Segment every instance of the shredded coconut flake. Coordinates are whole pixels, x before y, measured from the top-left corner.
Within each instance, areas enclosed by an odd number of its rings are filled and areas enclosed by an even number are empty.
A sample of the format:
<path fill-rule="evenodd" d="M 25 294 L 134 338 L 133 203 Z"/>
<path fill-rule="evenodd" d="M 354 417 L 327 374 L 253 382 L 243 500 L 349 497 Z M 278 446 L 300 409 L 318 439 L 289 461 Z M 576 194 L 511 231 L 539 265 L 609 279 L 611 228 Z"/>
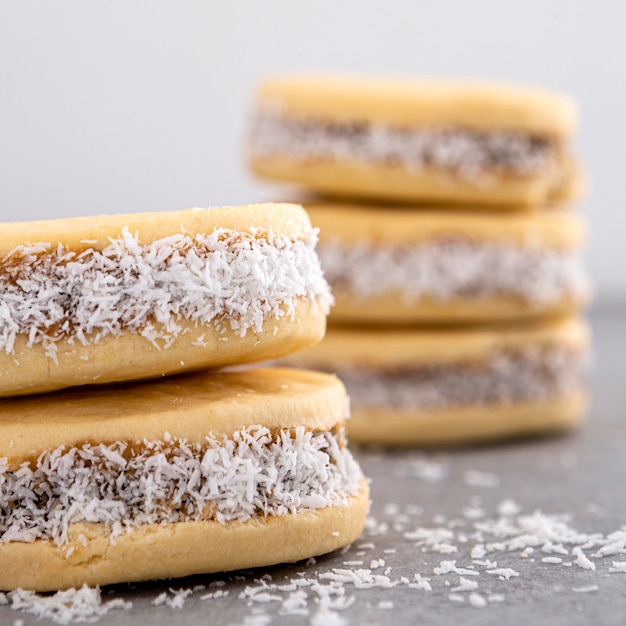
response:
<path fill-rule="evenodd" d="M 584 569 L 591 570 L 595 571 L 596 567 L 594 563 L 589 559 L 586 556 L 581 548 L 577 546 L 573 548 L 572 553 L 575 557 L 573 563 Z"/>
<path fill-rule="evenodd" d="M 486 551 L 484 546 L 481 544 L 477 544 L 472 548 L 471 553 L 471 558 L 474 559 L 481 559 L 486 555 Z"/>
<path fill-rule="evenodd" d="M 403 464 L 395 474 L 400 477 L 407 476 L 416 477 L 426 482 L 439 482 L 445 479 L 449 473 L 449 466 L 446 462 L 441 462 L 427 458 L 420 458 L 416 459 L 411 459 L 407 464 Z M 419 515 L 422 509 L 418 505 L 414 505 L 411 509 L 412 514 Z"/>
<path fill-rule="evenodd" d="M 497 510 L 500 515 L 506 517 L 510 516 L 514 516 L 520 513 L 522 509 L 521 509 L 520 505 L 511 499 L 507 498 L 499 503 L 497 507 Z"/>
<path fill-rule="evenodd" d="M 518 577 L 520 573 L 510 568 L 497 568 L 495 569 L 491 569 L 486 571 L 485 573 L 499 576 L 501 579 L 508 580 L 512 577 Z"/>
<path fill-rule="evenodd" d="M 498 475 L 477 470 L 467 470 L 464 474 L 463 479 L 466 484 L 473 487 L 497 488 L 500 484 L 500 478 Z"/>
<path fill-rule="evenodd" d="M 326 607 L 321 607 L 311 620 L 311 626 L 347 626 L 348 620 L 343 617 L 338 613 Z"/>
<path fill-rule="evenodd" d="M 472 607 L 477 608 L 485 608 L 488 604 L 486 598 L 475 591 L 469 595 L 469 602 Z"/>
<path fill-rule="evenodd" d="M 459 580 L 459 586 L 452 588 L 451 592 L 456 592 L 473 591 L 478 588 L 478 583 L 474 580 L 470 580 L 461 576 Z"/>
<path fill-rule="evenodd" d="M 478 576 L 479 572 L 466 568 L 461 568 L 456 566 L 456 560 L 452 560 L 450 561 L 441 561 L 440 566 L 433 568 L 433 573 L 438 576 L 447 574 L 451 573 L 455 573 L 461 575 Z"/>

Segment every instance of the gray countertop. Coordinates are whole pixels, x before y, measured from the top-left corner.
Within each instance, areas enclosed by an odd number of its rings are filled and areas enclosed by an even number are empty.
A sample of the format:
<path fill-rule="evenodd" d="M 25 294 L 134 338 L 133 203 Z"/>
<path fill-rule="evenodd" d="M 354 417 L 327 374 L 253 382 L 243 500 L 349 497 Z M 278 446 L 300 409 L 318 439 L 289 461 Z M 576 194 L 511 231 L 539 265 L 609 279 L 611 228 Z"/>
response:
<path fill-rule="evenodd" d="M 595 342 L 591 411 L 584 429 L 566 436 L 444 452 L 392 452 L 356 451 L 365 473 L 372 479 L 373 508 L 363 537 L 347 550 L 318 558 L 315 563 L 303 563 L 219 576 L 201 576 L 158 584 L 122 585 L 102 590 L 103 602 L 119 598 L 133 603 L 131 610 L 113 610 L 99 619 L 101 625 L 194 624 L 303 624 L 433 624 L 538 623 L 561 624 L 623 624 L 626 620 L 626 572 L 612 571 L 626 568 L 626 498 L 621 490 L 626 482 L 626 356 L 626 307 L 612 307 L 592 313 Z M 51 623 L 0 605 L 0 625 L 23 621 L 23 625 Z M 175 594 L 171 591 L 190 590 L 180 609 L 170 606 Z M 155 607 L 155 601 L 165 592 L 168 600 Z"/>

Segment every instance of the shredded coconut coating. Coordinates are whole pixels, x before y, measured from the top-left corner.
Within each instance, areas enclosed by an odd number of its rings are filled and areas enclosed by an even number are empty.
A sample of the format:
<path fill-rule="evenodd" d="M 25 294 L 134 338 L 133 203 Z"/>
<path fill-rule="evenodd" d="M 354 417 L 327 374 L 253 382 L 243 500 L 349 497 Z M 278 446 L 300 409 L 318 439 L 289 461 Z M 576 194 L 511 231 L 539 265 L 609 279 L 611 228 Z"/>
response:
<path fill-rule="evenodd" d="M 356 494 L 363 474 L 345 444 L 343 431 L 313 433 L 300 426 L 292 431 L 282 430 L 273 436 L 266 427 L 252 426 L 220 441 L 208 436 L 205 444 L 189 444 L 185 440 L 172 438 L 168 442 L 144 441 L 140 447 L 123 442 L 57 449 L 43 452 L 34 464 L 24 463 L 17 471 L 8 471 L 6 458 L 0 458 L 0 542 L 50 539 L 59 546 L 67 542 L 72 525 L 81 522 L 104 524 L 111 532 L 111 540 L 122 533 L 146 524 L 160 524 L 202 520 L 216 520 L 222 524 L 232 521 L 245 521 L 256 516 L 279 516 L 346 503 L 348 497 Z"/>
<path fill-rule="evenodd" d="M 304 240 L 291 240 L 266 231 L 251 233 L 220 229 L 193 237 L 180 233 L 141 246 L 137 237 L 124 228 L 119 238 L 112 238 L 109 245 L 101 250 L 88 249 L 79 253 L 43 242 L 16 248 L 0 261 L 0 349 L 12 354 L 16 335 L 26 335 L 29 346 L 42 343 L 50 356 L 54 357 L 57 342 L 64 340 L 86 344 L 96 343 L 103 337 L 135 330 L 159 347 L 168 347 L 182 330 L 178 321 L 187 320 L 220 329 L 228 327 L 244 336 L 249 329 L 260 331 L 265 320 L 291 314 L 297 298 L 311 298 L 327 312 L 332 300 L 328 285 L 324 279 L 316 253 L 317 231 L 312 229 Z"/>
<path fill-rule="evenodd" d="M 457 298 L 478 300 L 496 296 L 515 297 L 531 303 L 550 304 L 568 296 L 580 296 L 588 290 L 588 281 L 579 258 L 574 252 L 540 248 L 532 245 L 520 246 L 489 242 L 480 242 L 459 237 L 429 241 L 410 246 L 377 246 L 364 242 L 348 246 L 338 241 L 321 242 L 318 251 L 326 276 L 333 289 L 345 291 L 356 297 L 365 299 L 378 296 L 399 294 L 407 304 L 424 297 L 446 300 Z"/>
<path fill-rule="evenodd" d="M 586 359 L 582 352 L 563 346 L 554 345 L 550 346 L 495 350 L 484 362 L 440 364 L 383 372 L 359 368 L 338 370 L 337 374 L 342 379 L 351 398 L 353 407 L 366 407 L 383 406 L 429 410 L 444 409 L 471 405 L 478 406 L 498 405 L 563 397 L 579 389 L 585 377 Z"/>
<path fill-rule="evenodd" d="M 351 161 L 399 166 L 412 170 L 435 168 L 453 172 L 470 181 L 490 174 L 503 172 L 526 176 L 552 169 L 558 160 L 559 148 L 556 140 L 546 135 L 534 135 L 521 131 L 485 131 L 449 126 L 410 128 L 363 121 L 341 122 L 320 119 L 291 117 L 272 109 L 259 110 L 251 121 L 249 136 L 250 151 L 255 158 L 286 156 L 304 161 L 322 160 Z"/>

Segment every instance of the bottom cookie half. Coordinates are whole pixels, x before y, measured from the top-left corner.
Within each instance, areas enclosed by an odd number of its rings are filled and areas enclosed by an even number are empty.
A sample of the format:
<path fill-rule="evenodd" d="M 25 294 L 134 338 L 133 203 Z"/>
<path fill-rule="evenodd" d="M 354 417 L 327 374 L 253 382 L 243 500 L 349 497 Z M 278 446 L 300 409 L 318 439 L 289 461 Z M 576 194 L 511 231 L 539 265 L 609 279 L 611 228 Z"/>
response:
<path fill-rule="evenodd" d="M 110 540 L 110 532 L 100 524 L 80 523 L 72 529 L 70 541 L 62 545 L 47 541 L 0 543 L 0 589 L 15 589 L 19 587 L 39 591 L 49 591 L 74 587 L 171 578 L 293 562 L 313 556 L 327 553 L 353 542 L 361 533 L 369 505 L 369 494 L 366 481 L 362 481 L 358 494 L 348 499 L 346 505 L 332 505 L 321 509 L 279 516 L 259 517 L 242 522 L 235 521 L 224 525 L 212 520 L 146 525 Z"/>

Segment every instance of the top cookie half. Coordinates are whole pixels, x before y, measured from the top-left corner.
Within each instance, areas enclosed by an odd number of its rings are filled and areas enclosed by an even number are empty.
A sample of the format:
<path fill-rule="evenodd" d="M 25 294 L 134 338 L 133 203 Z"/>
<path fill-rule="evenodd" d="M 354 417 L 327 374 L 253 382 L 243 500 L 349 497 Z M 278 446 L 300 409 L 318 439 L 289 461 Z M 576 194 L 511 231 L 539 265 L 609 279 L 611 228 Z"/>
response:
<path fill-rule="evenodd" d="M 49 391 L 69 386 L 148 378 L 186 370 L 252 362 L 290 353 L 320 340 L 324 333 L 327 312 L 332 299 L 315 250 L 317 237 L 304 210 L 299 205 L 269 204 L 128 215 L 116 215 L 33 222 L 3 224 L 0 233 L 0 396 Z"/>
<path fill-rule="evenodd" d="M 580 175 L 570 152 L 569 143 L 577 122 L 576 104 L 565 95 L 530 87 L 483 82 L 366 78 L 343 76 L 304 75 L 270 78 L 257 89 L 247 140 L 249 165 L 256 174 L 269 179 L 295 183 L 332 196 L 419 202 L 468 203 L 505 208 L 537 205 L 574 198 L 581 189 Z"/>

